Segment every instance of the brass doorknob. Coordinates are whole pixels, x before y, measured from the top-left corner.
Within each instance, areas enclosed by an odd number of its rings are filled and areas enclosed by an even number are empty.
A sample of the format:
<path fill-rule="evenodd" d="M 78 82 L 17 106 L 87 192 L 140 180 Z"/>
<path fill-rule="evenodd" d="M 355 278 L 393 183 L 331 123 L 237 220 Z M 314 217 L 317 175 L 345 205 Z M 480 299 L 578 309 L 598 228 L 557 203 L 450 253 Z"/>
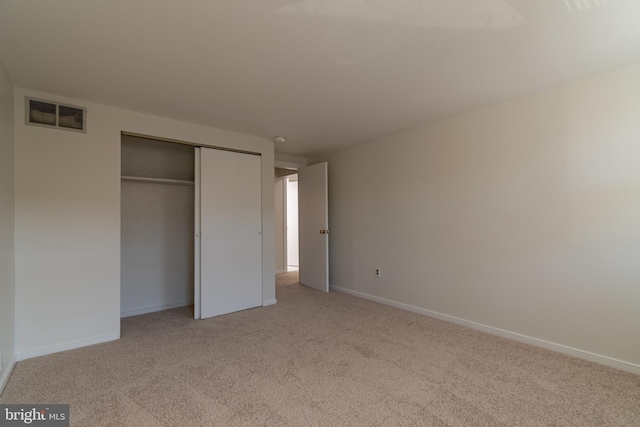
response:
<path fill-rule="evenodd" d="M 329 234 L 329 230 L 322 229 L 321 231 L 320 229 L 320 234 Z"/>

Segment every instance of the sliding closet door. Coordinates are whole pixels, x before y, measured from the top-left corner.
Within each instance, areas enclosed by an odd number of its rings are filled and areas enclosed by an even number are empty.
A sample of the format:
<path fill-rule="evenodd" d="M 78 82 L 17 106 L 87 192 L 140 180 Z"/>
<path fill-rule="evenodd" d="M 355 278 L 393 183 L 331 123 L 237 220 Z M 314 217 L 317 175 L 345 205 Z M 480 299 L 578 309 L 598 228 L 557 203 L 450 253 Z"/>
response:
<path fill-rule="evenodd" d="M 262 252 L 261 219 L 261 169 L 260 156 L 205 148 L 200 148 L 200 178 L 199 182 L 200 204 L 200 318 L 206 318 L 255 307 L 262 306 Z"/>

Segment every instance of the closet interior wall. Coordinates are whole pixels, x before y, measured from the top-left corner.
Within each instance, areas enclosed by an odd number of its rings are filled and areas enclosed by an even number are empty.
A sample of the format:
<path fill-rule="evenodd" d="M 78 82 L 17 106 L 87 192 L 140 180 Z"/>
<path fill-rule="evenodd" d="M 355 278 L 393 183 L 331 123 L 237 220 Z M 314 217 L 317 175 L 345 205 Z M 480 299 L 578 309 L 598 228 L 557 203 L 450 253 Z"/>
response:
<path fill-rule="evenodd" d="M 121 164 L 121 317 L 136 315 L 193 304 L 194 228 L 194 147 L 142 138 L 122 135 Z"/>

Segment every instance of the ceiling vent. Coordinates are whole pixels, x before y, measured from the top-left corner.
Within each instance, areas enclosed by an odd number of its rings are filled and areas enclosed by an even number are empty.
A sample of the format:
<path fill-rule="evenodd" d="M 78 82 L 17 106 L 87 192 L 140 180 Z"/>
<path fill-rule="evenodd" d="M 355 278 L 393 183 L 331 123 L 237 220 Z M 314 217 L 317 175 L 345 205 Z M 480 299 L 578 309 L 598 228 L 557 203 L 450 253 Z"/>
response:
<path fill-rule="evenodd" d="M 79 132 L 86 132 L 86 108 L 82 107 L 63 104 L 45 100 L 26 97 L 25 102 L 26 117 L 25 118 L 26 124 L 31 125 L 51 128 L 55 128 Z"/>

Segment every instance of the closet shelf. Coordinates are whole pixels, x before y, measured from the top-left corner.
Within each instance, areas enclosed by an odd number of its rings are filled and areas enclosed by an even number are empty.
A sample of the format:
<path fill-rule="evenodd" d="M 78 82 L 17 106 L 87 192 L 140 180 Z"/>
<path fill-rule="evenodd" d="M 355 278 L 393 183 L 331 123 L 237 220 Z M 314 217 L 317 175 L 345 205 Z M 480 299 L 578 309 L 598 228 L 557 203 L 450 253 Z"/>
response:
<path fill-rule="evenodd" d="M 168 184 L 194 186 L 194 181 L 163 178 L 144 177 L 138 176 L 121 176 L 121 181 L 141 182 L 146 183 Z"/>

